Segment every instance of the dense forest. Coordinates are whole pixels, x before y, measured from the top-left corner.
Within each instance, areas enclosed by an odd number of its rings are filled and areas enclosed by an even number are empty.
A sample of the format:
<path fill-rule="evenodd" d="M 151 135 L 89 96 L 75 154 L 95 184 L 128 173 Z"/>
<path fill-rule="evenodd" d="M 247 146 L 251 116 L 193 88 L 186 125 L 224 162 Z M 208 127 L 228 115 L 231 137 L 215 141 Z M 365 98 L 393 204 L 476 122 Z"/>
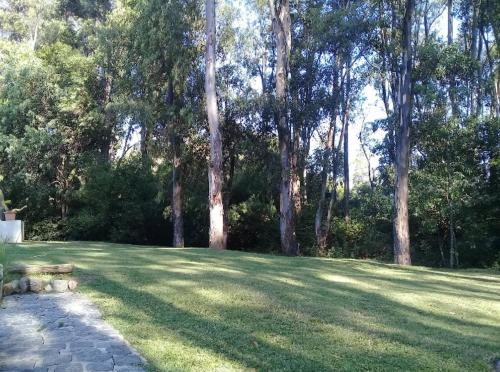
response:
<path fill-rule="evenodd" d="M 19 215 L 25 222 L 29 240 L 90 240 L 179 246 L 196 246 L 318 256 L 381 259 L 398 263 L 456 267 L 500 267 L 500 69 L 499 65 L 500 1 L 490 0 L 275 0 L 263 1 L 131 0 L 0 0 L 0 186 L 11 208 L 27 206 Z M 379 102 L 385 115 L 372 119 L 370 102 Z M 362 164 L 362 174 L 353 175 L 353 165 Z M 353 142 L 361 151 L 361 158 L 352 150 Z"/>

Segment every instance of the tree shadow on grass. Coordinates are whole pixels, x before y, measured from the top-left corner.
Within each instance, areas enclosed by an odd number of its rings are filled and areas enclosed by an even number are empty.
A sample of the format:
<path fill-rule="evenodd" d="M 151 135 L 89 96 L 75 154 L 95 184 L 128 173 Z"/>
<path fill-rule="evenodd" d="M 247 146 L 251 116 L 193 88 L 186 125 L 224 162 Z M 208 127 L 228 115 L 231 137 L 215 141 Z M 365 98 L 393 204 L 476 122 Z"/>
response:
<path fill-rule="evenodd" d="M 338 360 L 336 364 L 329 365 L 319 359 L 309 356 L 308 349 L 301 352 L 290 350 L 295 348 L 280 347 L 257 338 L 245 328 L 236 325 L 234 313 L 247 313 L 248 309 L 229 306 L 218 306 L 222 320 L 207 319 L 193 311 L 186 311 L 149 293 L 129 289 L 118 283 L 111 280 L 106 280 L 94 289 L 108 296 L 117 297 L 124 308 L 135 308 L 146 315 L 154 325 L 156 329 L 167 333 L 172 332 L 181 337 L 187 345 L 192 345 L 222 356 L 228 360 L 237 362 L 247 368 L 265 371 L 278 370 L 303 371 L 326 371 L 344 369 L 349 365 L 356 366 L 357 358 L 361 363 L 356 367 L 363 367 L 362 355 L 368 352 L 361 350 L 349 350 L 349 357 L 353 360 Z M 277 332 L 283 331 L 284 338 L 298 326 L 290 320 L 285 318 L 277 320 Z M 170 370 L 169 360 L 157 361 L 155 357 L 151 362 L 155 370 Z M 317 337 L 323 338 L 324 353 L 330 353 L 334 352 L 327 343 L 327 338 L 318 333 Z M 426 367 L 425 362 L 413 359 L 410 364 L 419 370 Z M 398 359 L 398 355 L 393 355 L 389 352 L 382 356 L 390 359 L 394 362 Z M 258 324 L 253 324 L 256 333 L 260 332 Z M 119 316 L 128 317 L 130 322 L 130 316 L 125 313 Z M 158 335 L 149 335 L 153 340 Z M 228 311 L 234 314 L 227 317 Z M 200 369 L 200 365 L 195 368 Z"/>
<path fill-rule="evenodd" d="M 261 313 L 267 310 L 258 306 L 251 308 L 228 304 L 212 304 L 213 311 L 220 316 L 213 320 L 194 309 L 184 310 L 166 299 L 145 291 L 126 286 L 104 275 L 90 287 L 106 296 L 117 298 L 124 308 L 132 308 L 144 314 L 162 332 L 173 332 L 182 338 L 186 343 L 223 356 L 227 360 L 234 361 L 250 369 L 265 370 L 312 370 L 316 371 L 372 369 L 374 361 L 377 368 L 415 370 L 432 369 L 437 363 L 447 370 L 463 370 L 465 366 L 487 368 L 488 358 L 473 353 L 457 354 L 463 352 L 463 346 L 458 346 L 466 340 L 471 350 L 479 349 L 494 351 L 496 330 L 470 321 L 455 319 L 419 310 L 388 299 L 382 296 L 343 284 L 337 284 L 331 289 L 336 300 L 323 309 L 312 304 L 325 304 L 325 298 L 331 291 L 321 291 L 309 285 L 297 292 L 305 297 L 299 299 L 295 298 L 297 291 L 286 291 L 281 284 L 261 275 L 259 279 L 260 283 L 239 281 L 238 286 L 263 293 L 270 300 L 268 309 L 273 325 L 261 323 L 270 321 Z M 325 327 L 337 328 L 360 337 L 392 345 L 392 349 L 384 352 L 382 347 L 369 350 L 362 348 L 365 343 L 348 345 L 348 339 L 337 338 L 325 332 Z M 203 285 L 210 287 L 225 287 L 227 283 L 236 281 L 232 273 L 203 273 L 201 279 Z M 274 332 L 285 341 L 282 347 L 259 338 L 256 342 L 255 334 Z M 310 347 L 311 338 L 316 338 L 312 346 L 323 348 L 319 352 L 305 349 L 301 351 L 292 345 L 305 339 Z M 191 287 L 181 287 L 186 296 L 196 296 L 196 283 Z M 169 368 L 168 361 L 157 362 L 155 357 L 152 362 L 158 370 Z M 358 321 L 348 316 L 350 312 L 359 313 Z M 463 335 L 472 329 L 478 332 L 473 335 Z M 240 321 L 244 317 L 249 324 L 243 326 Z M 126 312 L 119 311 L 119 317 L 127 317 Z M 326 358 L 317 357 L 323 353 L 332 355 Z M 175 284 L 171 285 L 163 282 L 164 286 L 174 288 Z M 258 341 L 259 348 L 251 346 Z M 400 347 L 401 352 L 393 351 Z"/>
<path fill-rule="evenodd" d="M 129 326 L 128 335 L 140 347 L 142 340 L 154 340 L 157 336 L 173 334 L 185 348 L 195 347 L 249 369 L 266 370 L 436 370 L 487 370 L 489 359 L 498 355 L 500 328 L 493 323 L 499 316 L 470 308 L 463 314 L 448 314 L 440 308 L 436 310 L 418 306 L 388 296 L 411 293 L 418 297 L 431 293 L 433 301 L 438 301 L 440 294 L 452 299 L 451 309 L 462 301 L 475 300 L 494 302 L 500 298 L 494 287 L 497 281 L 476 283 L 473 275 L 460 284 L 440 279 L 443 274 L 420 268 L 408 269 L 395 266 L 375 263 L 371 261 L 331 260 L 280 257 L 233 252 L 217 252 L 199 249 L 176 250 L 88 243 L 59 244 L 51 251 L 46 243 L 38 246 L 48 255 L 43 259 L 59 263 L 73 260 L 79 265 L 78 276 L 93 278 L 86 286 L 104 297 L 116 299 L 120 306 L 108 312 Z M 158 355 L 144 349 L 155 370 L 175 369 L 182 356 L 170 361 L 168 353 L 160 351 Z M 221 302 L 202 295 L 213 288 L 228 295 Z M 147 327 L 130 325 L 138 322 L 147 323 Z M 143 329 L 153 330 L 152 334 L 141 333 Z"/>

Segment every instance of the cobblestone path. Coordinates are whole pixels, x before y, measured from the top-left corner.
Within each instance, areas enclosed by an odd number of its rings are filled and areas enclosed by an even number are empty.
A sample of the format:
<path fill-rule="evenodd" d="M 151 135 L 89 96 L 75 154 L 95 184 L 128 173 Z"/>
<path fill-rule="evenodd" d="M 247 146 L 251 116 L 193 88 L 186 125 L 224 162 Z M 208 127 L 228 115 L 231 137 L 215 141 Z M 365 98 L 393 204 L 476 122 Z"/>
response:
<path fill-rule="evenodd" d="M 32 371 L 57 372 L 111 371 L 140 372 L 144 371 L 143 360 L 137 352 L 130 347 L 119 333 L 102 319 L 100 313 L 90 300 L 79 294 L 69 292 L 54 294 L 25 294 L 5 297 L 0 307 L 0 372 Z"/>

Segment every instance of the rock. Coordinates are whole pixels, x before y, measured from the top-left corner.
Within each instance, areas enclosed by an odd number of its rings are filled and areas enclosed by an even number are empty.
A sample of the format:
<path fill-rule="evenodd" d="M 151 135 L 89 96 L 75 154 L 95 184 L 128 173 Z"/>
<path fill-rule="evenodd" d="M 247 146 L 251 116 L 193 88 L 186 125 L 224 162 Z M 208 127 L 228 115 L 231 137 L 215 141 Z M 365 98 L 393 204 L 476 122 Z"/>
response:
<path fill-rule="evenodd" d="M 63 292 L 67 291 L 68 287 L 68 280 L 58 280 L 54 279 L 51 283 L 53 290 L 57 292 Z"/>
<path fill-rule="evenodd" d="M 13 280 L 15 281 L 12 281 L 3 285 L 3 295 L 6 296 L 16 293 L 19 291 L 19 281 L 17 280 Z"/>
<path fill-rule="evenodd" d="M 115 365 L 119 366 L 128 365 L 141 365 L 143 362 L 139 356 L 132 354 L 128 354 L 130 355 L 113 355 L 113 357 Z"/>
<path fill-rule="evenodd" d="M 75 290 L 78 284 L 78 282 L 76 280 L 72 279 L 68 281 L 68 289 L 72 291 Z"/>
<path fill-rule="evenodd" d="M 29 278 L 27 277 L 22 277 L 19 281 L 19 291 L 20 293 L 24 293 L 28 291 L 29 287 Z"/>
<path fill-rule="evenodd" d="M 2 295 L 4 296 L 8 296 L 12 294 L 13 292 L 11 287 L 10 284 L 5 284 L 4 286 L 3 284 L 2 291 Z"/>
<path fill-rule="evenodd" d="M 51 284 L 49 283 L 47 283 L 44 288 L 44 291 L 47 292 L 52 292 L 53 288 Z"/>
<path fill-rule="evenodd" d="M 68 354 L 59 354 L 58 352 L 54 352 L 56 353 L 45 355 L 44 356 L 41 365 L 42 366 L 44 367 L 62 365 L 60 364 L 70 363 L 72 359 L 72 355 Z"/>
<path fill-rule="evenodd" d="M 13 280 L 10 282 L 14 290 L 14 293 L 19 293 L 20 289 L 19 286 L 19 280 Z"/>
<path fill-rule="evenodd" d="M 42 279 L 38 279 L 30 278 L 30 291 L 37 293 L 41 292 L 44 289 L 45 285 L 44 281 Z"/>
<path fill-rule="evenodd" d="M 114 365 L 111 359 L 107 361 L 103 362 L 95 362 L 87 363 L 86 366 L 86 371 L 91 372 L 112 371 L 113 371 Z"/>
<path fill-rule="evenodd" d="M 81 363 L 72 362 L 72 363 L 61 365 L 60 365 L 55 368 L 55 372 L 83 372 L 83 367 Z"/>
<path fill-rule="evenodd" d="M 86 362 L 91 362 L 93 363 L 109 361 L 112 357 L 112 355 L 108 353 L 92 347 L 90 348 L 84 348 L 78 349 L 73 351 L 73 356 L 77 358 L 79 361 Z"/>

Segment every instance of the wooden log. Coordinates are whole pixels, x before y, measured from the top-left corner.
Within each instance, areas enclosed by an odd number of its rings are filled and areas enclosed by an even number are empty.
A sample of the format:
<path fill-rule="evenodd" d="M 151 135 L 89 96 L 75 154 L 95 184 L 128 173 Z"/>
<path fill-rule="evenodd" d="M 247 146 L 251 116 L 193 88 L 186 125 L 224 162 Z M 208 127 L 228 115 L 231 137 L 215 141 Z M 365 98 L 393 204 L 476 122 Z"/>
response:
<path fill-rule="evenodd" d="M 13 267 L 9 271 L 10 273 L 31 274 L 41 273 L 56 274 L 72 273 L 74 269 L 74 264 L 61 264 L 59 265 L 21 265 Z"/>

